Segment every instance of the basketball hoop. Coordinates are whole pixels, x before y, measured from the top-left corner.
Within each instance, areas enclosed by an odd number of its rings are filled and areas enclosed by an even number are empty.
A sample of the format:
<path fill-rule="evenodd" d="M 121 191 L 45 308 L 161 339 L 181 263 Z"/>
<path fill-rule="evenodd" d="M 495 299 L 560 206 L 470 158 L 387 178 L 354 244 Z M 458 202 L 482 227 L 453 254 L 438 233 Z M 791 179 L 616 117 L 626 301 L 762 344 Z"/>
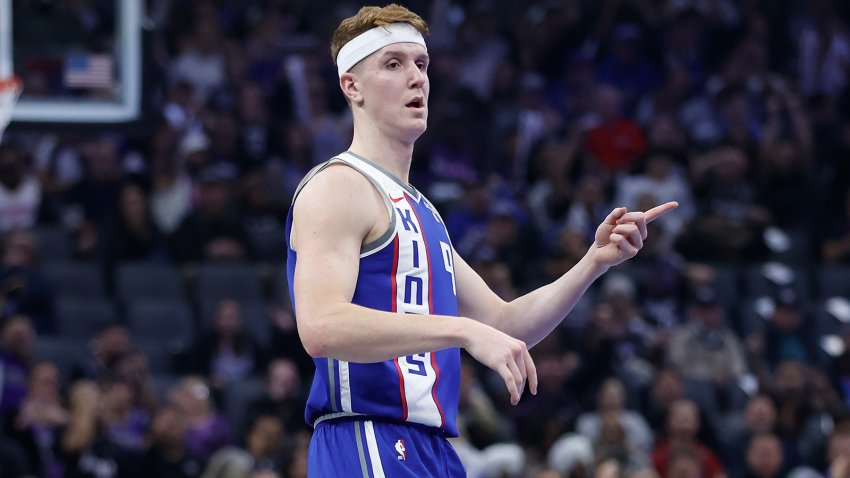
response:
<path fill-rule="evenodd" d="M 16 76 L 0 78 L 0 140 L 5 129 L 11 120 L 13 110 L 17 99 L 22 91 L 23 87 L 22 81 Z"/>

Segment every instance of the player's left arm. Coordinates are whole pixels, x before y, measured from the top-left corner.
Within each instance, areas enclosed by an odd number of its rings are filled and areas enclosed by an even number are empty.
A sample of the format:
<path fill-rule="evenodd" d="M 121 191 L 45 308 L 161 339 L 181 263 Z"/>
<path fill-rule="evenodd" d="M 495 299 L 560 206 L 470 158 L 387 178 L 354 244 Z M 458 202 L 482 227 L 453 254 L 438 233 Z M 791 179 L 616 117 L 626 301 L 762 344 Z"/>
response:
<path fill-rule="evenodd" d="M 506 302 L 497 296 L 474 270 L 455 252 L 454 263 L 460 315 L 472 318 L 487 324 L 527 344 L 529 348 L 543 339 L 555 328 L 572 309 L 591 284 L 611 267 L 635 256 L 642 247 L 647 235 L 647 224 L 678 206 L 677 202 L 669 202 L 646 211 L 627 212 L 625 207 L 614 209 L 597 229 L 593 245 L 578 263 L 558 279 L 510 302 Z"/>

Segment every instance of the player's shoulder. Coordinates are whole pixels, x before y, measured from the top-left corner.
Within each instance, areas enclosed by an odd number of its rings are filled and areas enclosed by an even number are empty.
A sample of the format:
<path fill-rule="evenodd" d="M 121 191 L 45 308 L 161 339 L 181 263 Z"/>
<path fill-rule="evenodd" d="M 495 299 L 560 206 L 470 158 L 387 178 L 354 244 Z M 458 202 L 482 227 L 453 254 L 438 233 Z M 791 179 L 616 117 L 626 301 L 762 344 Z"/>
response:
<path fill-rule="evenodd" d="M 305 210 L 312 214 L 320 210 L 325 214 L 354 214 L 361 217 L 377 210 L 374 198 L 374 189 L 371 183 L 362 173 L 342 162 L 333 162 L 323 165 L 311 174 L 300 188 L 294 206 L 296 214 L 300 211 Z"/>
<path fill-rule="evenodd" d="M 372 188 L 369 180 L 360 172 L 343 162 L 329 162 L 324 164 L 309 176 L 306 181 L 301 187 L 298 197 L 319 195 L 331 199 L 338 199 L 347 195 L 352 195 L 362 194 Z"/>

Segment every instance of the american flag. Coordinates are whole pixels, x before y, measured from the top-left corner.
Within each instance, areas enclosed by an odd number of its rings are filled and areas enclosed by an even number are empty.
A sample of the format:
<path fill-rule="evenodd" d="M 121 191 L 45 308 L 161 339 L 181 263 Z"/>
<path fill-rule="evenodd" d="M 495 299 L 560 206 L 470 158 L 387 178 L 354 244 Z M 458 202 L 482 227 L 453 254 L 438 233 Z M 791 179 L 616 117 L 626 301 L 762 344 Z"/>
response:
<path fill-rule="evenodd" d="M 90 55 L 71 55 L 66 58 L 64 72 L 64 81 L 67 87 L 76 88 L 107 88 L 112 86 L 113 82 L 113 61 L 111 56 L 103 54 L 92 54 Z"/>

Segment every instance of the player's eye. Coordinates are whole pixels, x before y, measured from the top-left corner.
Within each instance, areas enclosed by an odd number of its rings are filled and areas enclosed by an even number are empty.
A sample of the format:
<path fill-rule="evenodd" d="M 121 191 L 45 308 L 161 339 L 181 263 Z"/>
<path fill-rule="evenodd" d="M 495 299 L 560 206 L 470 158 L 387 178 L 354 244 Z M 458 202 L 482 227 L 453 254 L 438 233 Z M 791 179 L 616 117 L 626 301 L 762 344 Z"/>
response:
<path fill-rule="evenodd" d="M 416 64 L 419 70 L 424 71 L 427 69 L 427 63 L 425 62 L 419 61 L 421 62 L 417 62 Z"/>
<path fill-rule="evenodd" d="M 387 67 L 390 69 L 396 69 L 400 67 L 400 63 L 397 61 L 395 60 L 388 62 Z"/>

